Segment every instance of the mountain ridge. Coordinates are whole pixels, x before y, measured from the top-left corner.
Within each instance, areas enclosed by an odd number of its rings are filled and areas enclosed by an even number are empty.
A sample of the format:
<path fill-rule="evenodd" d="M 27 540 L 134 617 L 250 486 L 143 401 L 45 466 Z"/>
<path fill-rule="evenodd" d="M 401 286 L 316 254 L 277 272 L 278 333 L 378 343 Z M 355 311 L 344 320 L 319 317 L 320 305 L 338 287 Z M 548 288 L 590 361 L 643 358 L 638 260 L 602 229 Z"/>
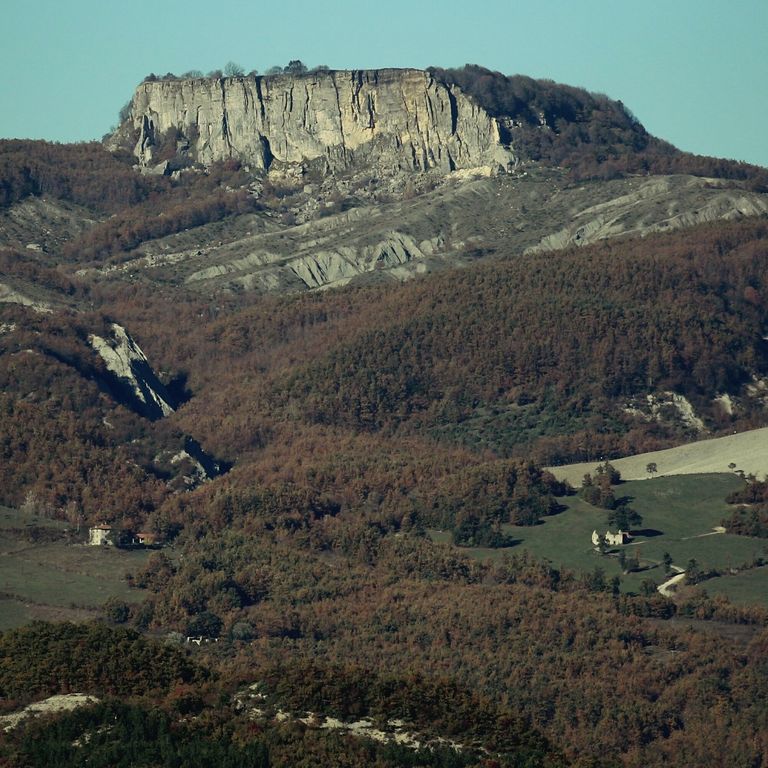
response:
<path fill-rule="evenodd" d="M 566 164 L 577 178 L 613 178 L 624 173 L 682 173 L 747 180 L 768 190 L 768 171 L 748 164 L 690 155 L 649 134 L 629 109 L 619 100 L 571 86 L 520 75 L 508 76 L 469 63 L 461 68 L 342 70 L 290 70 L 279 74 L 194 77 L 148 75 L 124 109 L 119 127 L 105 138 L 108 147 L 129 149 L 147 170 L 158 160 L 157 172 L 167 172 L 190 163 L 237 159 L 263 171 L 273 164 L 300 165 L 321 159 L 326 172 L 344 172 L 356 165 L 355 156 L 380 172 L 437 170 L 441 173 L 482 168 L 495 172 L 515 169 L 522 163 L 542 161 L 551 165 Z M 380 146 L 366 154 L 359 151 L 378 142 Z"/>

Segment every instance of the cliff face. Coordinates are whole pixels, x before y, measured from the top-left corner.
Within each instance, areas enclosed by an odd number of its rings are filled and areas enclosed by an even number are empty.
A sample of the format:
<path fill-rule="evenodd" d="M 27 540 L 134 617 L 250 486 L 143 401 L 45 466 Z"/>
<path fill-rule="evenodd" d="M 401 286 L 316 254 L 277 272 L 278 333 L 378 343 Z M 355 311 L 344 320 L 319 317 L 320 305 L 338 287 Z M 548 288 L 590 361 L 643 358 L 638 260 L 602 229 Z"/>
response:
<path fill-rule="evenodd" d="M 255 168 L 268 169 L 273 162 L 296 163 L 323 160 L 329 169 L 338 172 L 361 162 L 382 170 L 424 170 L 436 168 L 444 172 L 475 168 L 506 169 L 515 162 L 513 152 L 502 144 L 497 121 L 455 86 L 447 86 L 433 79 L 429 73 L 417 70 L 329 71 L 298 76 L 245 77 L 145 82 L 138 87 L 132 102 L 131 122 L 139 137 L 135 152 L 143 166 L 153 163 L 153 149 L 168 130 L 177 129 L 186 139 L 195 158 L 203 163 L 236 158 Z"/>
<path fill-rule="evenodd" d="M 169 415 L 174 409 L 170 402 L 170 398 L 165 388 L 156 376 L 143 352 L 122 326 L 113 323 L 111 338 L 103 338 L 94 334 L 89 339 L 91 346 L 97 351 L 104 361 L 108 370 L 112 372 L 119 383 L 123 385 L 124 392 L 139 412 L 148 417 L 154 419 Z"/>

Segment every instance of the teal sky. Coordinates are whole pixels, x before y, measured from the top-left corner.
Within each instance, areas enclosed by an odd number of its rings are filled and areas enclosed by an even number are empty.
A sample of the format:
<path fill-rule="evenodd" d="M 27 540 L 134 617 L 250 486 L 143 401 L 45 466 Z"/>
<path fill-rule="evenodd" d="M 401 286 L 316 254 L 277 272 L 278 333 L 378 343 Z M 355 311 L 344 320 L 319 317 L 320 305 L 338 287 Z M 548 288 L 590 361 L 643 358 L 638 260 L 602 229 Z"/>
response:
<path fill-rule="evenodd" d="M 587 88 L 622 100 L 652 133 L 687 151 L 768 165 L 768 0 L 525 0 L 445 0 L 436 3 L 429 0 L 288 0 L 283 2 L 171 0 L 4 0 L 0 17 L 0 137 L 41 138 L 65 142 L 100 138 L 116 121 L 119 110 L 145 75 L 222 68 L 230 59 L 247 69 L 261 70 L 299 58 L 307 65 L 327 64 L 333 68 L 459 66 L 470 61 L 509 74 L 525 74 Z"/>

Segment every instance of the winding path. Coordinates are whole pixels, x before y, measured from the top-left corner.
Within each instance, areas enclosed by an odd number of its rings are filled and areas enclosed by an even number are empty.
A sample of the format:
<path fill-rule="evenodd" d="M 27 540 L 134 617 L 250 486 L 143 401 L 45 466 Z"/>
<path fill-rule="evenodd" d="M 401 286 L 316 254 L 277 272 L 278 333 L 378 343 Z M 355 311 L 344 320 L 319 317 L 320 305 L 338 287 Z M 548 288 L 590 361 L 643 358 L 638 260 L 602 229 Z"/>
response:
<path fill-rule="evenodd" d="M 677 574 L 658 586 L 658 592 L 666 597 L 671 597 L 674 593 L 674 587 L 685 578 L 685 571 L 677 566 L 671 564 L 671 568 L 676 571 Z"/>

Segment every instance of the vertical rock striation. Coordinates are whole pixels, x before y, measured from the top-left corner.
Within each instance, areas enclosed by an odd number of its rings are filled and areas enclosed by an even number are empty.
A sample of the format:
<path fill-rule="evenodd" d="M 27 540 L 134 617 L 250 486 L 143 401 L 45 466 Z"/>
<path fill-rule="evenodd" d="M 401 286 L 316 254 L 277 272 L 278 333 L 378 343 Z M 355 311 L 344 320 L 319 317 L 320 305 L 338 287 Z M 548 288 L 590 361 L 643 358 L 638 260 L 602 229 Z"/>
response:
<path fill-rule="evenodd" d="M 151 419 L 163 418 L 174 411 L 169 394 L 156 375 L 143 352 L 122 326 L 113 323 L 111 327 L 111 338 L 104 338 L 94 334 L 90 335 L 89 340 L 92 347 L 103 359 L 107 368 L 115 377 L 116 382 L 121 386 L 126 398 L 136 410 Z"/>
<path fill-rule="evenodd" d="M 328 170 L 338 172 L 363 163 L 381 171 L 423 171 L 435 168 L 445 173 L 455 170 L 485 168 L 494 171 L 507 169 L 516 161 L 511 150 L 502 143 L 497 121 L 457 87 L 444 85 L 423 70 L 332 71 L 301 75 L 253 76 L 228 78 L 149 81 L 141 84 L 134 95 L 130 119 L 139 136 L 135 151 L 143 166 L 154 162 L 153 149 L 169 131 L 179 131 L 196 159 L 205 164 L 234 157 L 254 168 L 267 169 L 274 163 L 298 164 L 321 160 Z"/>

